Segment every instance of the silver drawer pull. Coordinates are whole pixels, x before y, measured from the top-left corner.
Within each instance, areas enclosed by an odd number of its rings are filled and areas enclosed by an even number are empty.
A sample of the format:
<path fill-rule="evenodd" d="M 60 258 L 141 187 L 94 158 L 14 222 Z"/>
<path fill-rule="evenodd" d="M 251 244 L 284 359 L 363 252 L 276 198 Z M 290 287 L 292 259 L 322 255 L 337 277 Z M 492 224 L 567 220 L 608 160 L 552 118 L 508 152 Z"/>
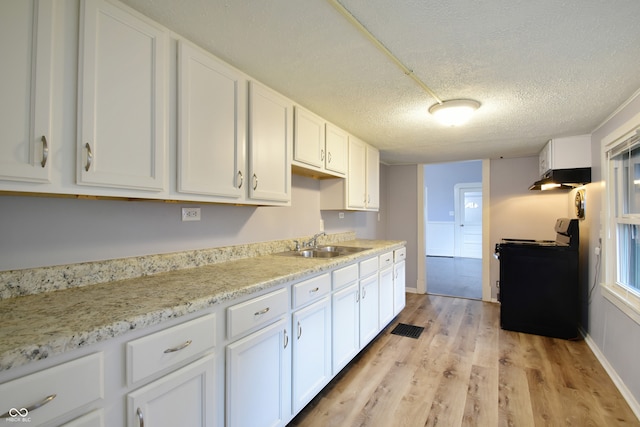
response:
<path fill-rule="evenodd" d="M 49 151 L 49 146 L 46 138 L 44 135 L 41 137 L 41 141 L 43 146 L 43 150 L 41 164 L 41 165 L 43 169 L 46 165 L 48 159 Z"/>
<path fill-rule="evenodd" d="M 192 344 L 192 340 L 187 340 L 182 344 L 178 346 L 171 348 L 165 350 L 164 353 L 170 353 L 179 351 L 187 347 Z"/>
<path fill-rule="evenodd" d="M 28 413 L 41 407 L 47 404 L 56 398 L 57 394 L 51 394 L 39 402 L 31 405 L 25 408 L 11 408 L 7 413 L 3 414 L 0 418 L 5 418 L 26 417 Z"/>
<path fill-rule="evenodd" d="M 267 307 L 263 309 L 254 313 L 254 316 L 259 316 L 267 313 L 270 309 L 271 308 Z"/>
<path fill-rule="evenodd" d="M 139 427 L 144 427 L 144 419 L 143 414 L 141 408 L 137 408 L 136 414 L 138 418 L 139 423 Z"/>
<path fill-rule="evenodd" d="M 87 171 L 88 172 L 90 168 L 92 163 L 93 157 L 92 151 L 89 143 L 86 143 L 85 146 L 87 153 L 87 158 L 85 166 L 85 171 Z"/>
<path fill-rule="evenodd" d="M 319 291 L 319 287 L 316 287 L 314 288 L 309 291 L 310 293 L 314 293 Z"/>
<path fill-rule="evenodd" d="M 239 180 L 238 189 L 241 189 L 242 187 L 244 178 L 243 177 L 242 171 L 239 170 L 237 174 L 237 176 Z"/>

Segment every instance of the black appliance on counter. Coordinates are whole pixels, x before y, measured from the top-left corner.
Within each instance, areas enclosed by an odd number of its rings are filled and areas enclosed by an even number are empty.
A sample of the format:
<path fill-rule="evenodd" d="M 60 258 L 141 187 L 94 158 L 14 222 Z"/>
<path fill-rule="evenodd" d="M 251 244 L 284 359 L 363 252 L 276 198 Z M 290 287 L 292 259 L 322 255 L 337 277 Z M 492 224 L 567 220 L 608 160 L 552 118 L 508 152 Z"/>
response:
<path fill-rule="evenodd" d="M 579 228 L 577 219 L 559 218 L 555 223 L 556 240 L 503 239 L 495 248 L 495 256 L 500 260 L 500 273 L 499 300 L 501 304 L 500 324 L 502 329 L 566 339 L 573 339 L 579 337 L 578 326 L 579 294 L 578 264 Z"/>

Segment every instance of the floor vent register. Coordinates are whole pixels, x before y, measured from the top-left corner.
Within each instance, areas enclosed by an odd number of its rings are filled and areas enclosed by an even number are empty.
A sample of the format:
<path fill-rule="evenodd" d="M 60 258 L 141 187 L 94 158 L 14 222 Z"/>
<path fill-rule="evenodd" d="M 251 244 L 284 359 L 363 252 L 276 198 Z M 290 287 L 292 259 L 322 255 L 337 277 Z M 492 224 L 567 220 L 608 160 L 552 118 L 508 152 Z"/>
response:
<path fill-rule="evenodd" d="M 400 323 L 390 332 L 393 334 L 412 338 L 416 339 L 420 336 L 424 329 L 424 327 Z"/>

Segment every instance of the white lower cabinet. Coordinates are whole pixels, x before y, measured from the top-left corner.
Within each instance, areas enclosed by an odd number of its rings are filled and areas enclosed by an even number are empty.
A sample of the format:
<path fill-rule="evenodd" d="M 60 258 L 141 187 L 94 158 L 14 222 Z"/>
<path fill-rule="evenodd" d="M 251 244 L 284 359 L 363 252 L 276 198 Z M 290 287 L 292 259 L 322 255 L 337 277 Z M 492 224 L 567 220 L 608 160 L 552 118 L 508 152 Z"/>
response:
<path fill-rule="evenodd" d="M 335 375 L 351 361 L 356 356 L 360 349 L 360 332 L 359 285 L 357 281 L 348 286 L 335 292 L 332 296 L 332 353 L 333 375 Z"/>
<path fill-rule="evenodd" d="M 128 394 L 127 399 L 127 427 L 157 426 L 174 427 L 179 425 L 197 427 L 215 427 L 214 415 L 215 389 L 215 372 L 214 355 L 208 355 L 137 390 Z"/>
<path fill-rule="evenodd" d="M 105 427 L 104 418 L 104 412 L 102 409 L 98 409 L 91 412 L 82 416 L 62 425 L 61 427 Z"/>
<path fill-rule="evenodd" d="M 327 296 L 312 304 L 293 313 L 293 324 L 295 336 L 293 340 L 292 371 L 292 389 L 294 414 L 299 411 L 328 383 L 332 376 L 331 367 L 331 299 Z"/>
<path fill-rule="evenodd" d="M 64 416 L 104 397 L 104 380 L 103 353 L 95 353 L 58 365 L 43 370 L 0 385 L 0 415 L 7 424 L 15 423 L 22 424 L 25 418 L 30 426 L 51 425 L 55 420 Z"/>
<path fill-rule="evenodd" d="M 227 384 L 226 389 L 226 425 L 234 427 L 257 426 L 281 426 L 287 423 L 291 415 L 291 354 L 289 321 L 284 317 L 276 322 L 258 331 L 227 346 L 226 353 Z"/>
<path fill-rule="evenodd" d="M 393 267 L 389 266 L 379 272 L 379 329 L 382 329 L 391 322 L 395 315 L 394 310 L 394 274 Z"/>
<path fill-rule="evenodd" d="M 365 346 L 379 333 L 379 300 L 378 275 L 375 274 L 360 281 L 360 348 Z"/>
<path fill-rule="evenodd" d="M 406 297 L 405 272 L 405 261 L 403 260 L 393 265 L 395 266 L 393 267 L 394 273 L 394 315 L 397 315 L 405 306 Z"/>

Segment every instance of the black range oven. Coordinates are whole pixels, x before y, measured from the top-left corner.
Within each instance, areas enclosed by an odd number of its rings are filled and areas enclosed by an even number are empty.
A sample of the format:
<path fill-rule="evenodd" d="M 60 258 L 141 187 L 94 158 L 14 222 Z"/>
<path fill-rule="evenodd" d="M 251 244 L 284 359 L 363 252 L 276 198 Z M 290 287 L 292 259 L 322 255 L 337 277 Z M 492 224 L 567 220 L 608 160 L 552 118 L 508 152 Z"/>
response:
<path fill-rule="evenodd" d="M 501 305 L 500 324 L 503 329 L 559 338 L 570 339 L 578 338 L 578 312 L 579 306 L 578 289 L 578 264 L 579 228 L 577 219 L 560 218 L 555 223 L 556 240 L 503 239 L 495 246 L 495 255 L 500 261 L 500 275 L 499 298 Z"/>

